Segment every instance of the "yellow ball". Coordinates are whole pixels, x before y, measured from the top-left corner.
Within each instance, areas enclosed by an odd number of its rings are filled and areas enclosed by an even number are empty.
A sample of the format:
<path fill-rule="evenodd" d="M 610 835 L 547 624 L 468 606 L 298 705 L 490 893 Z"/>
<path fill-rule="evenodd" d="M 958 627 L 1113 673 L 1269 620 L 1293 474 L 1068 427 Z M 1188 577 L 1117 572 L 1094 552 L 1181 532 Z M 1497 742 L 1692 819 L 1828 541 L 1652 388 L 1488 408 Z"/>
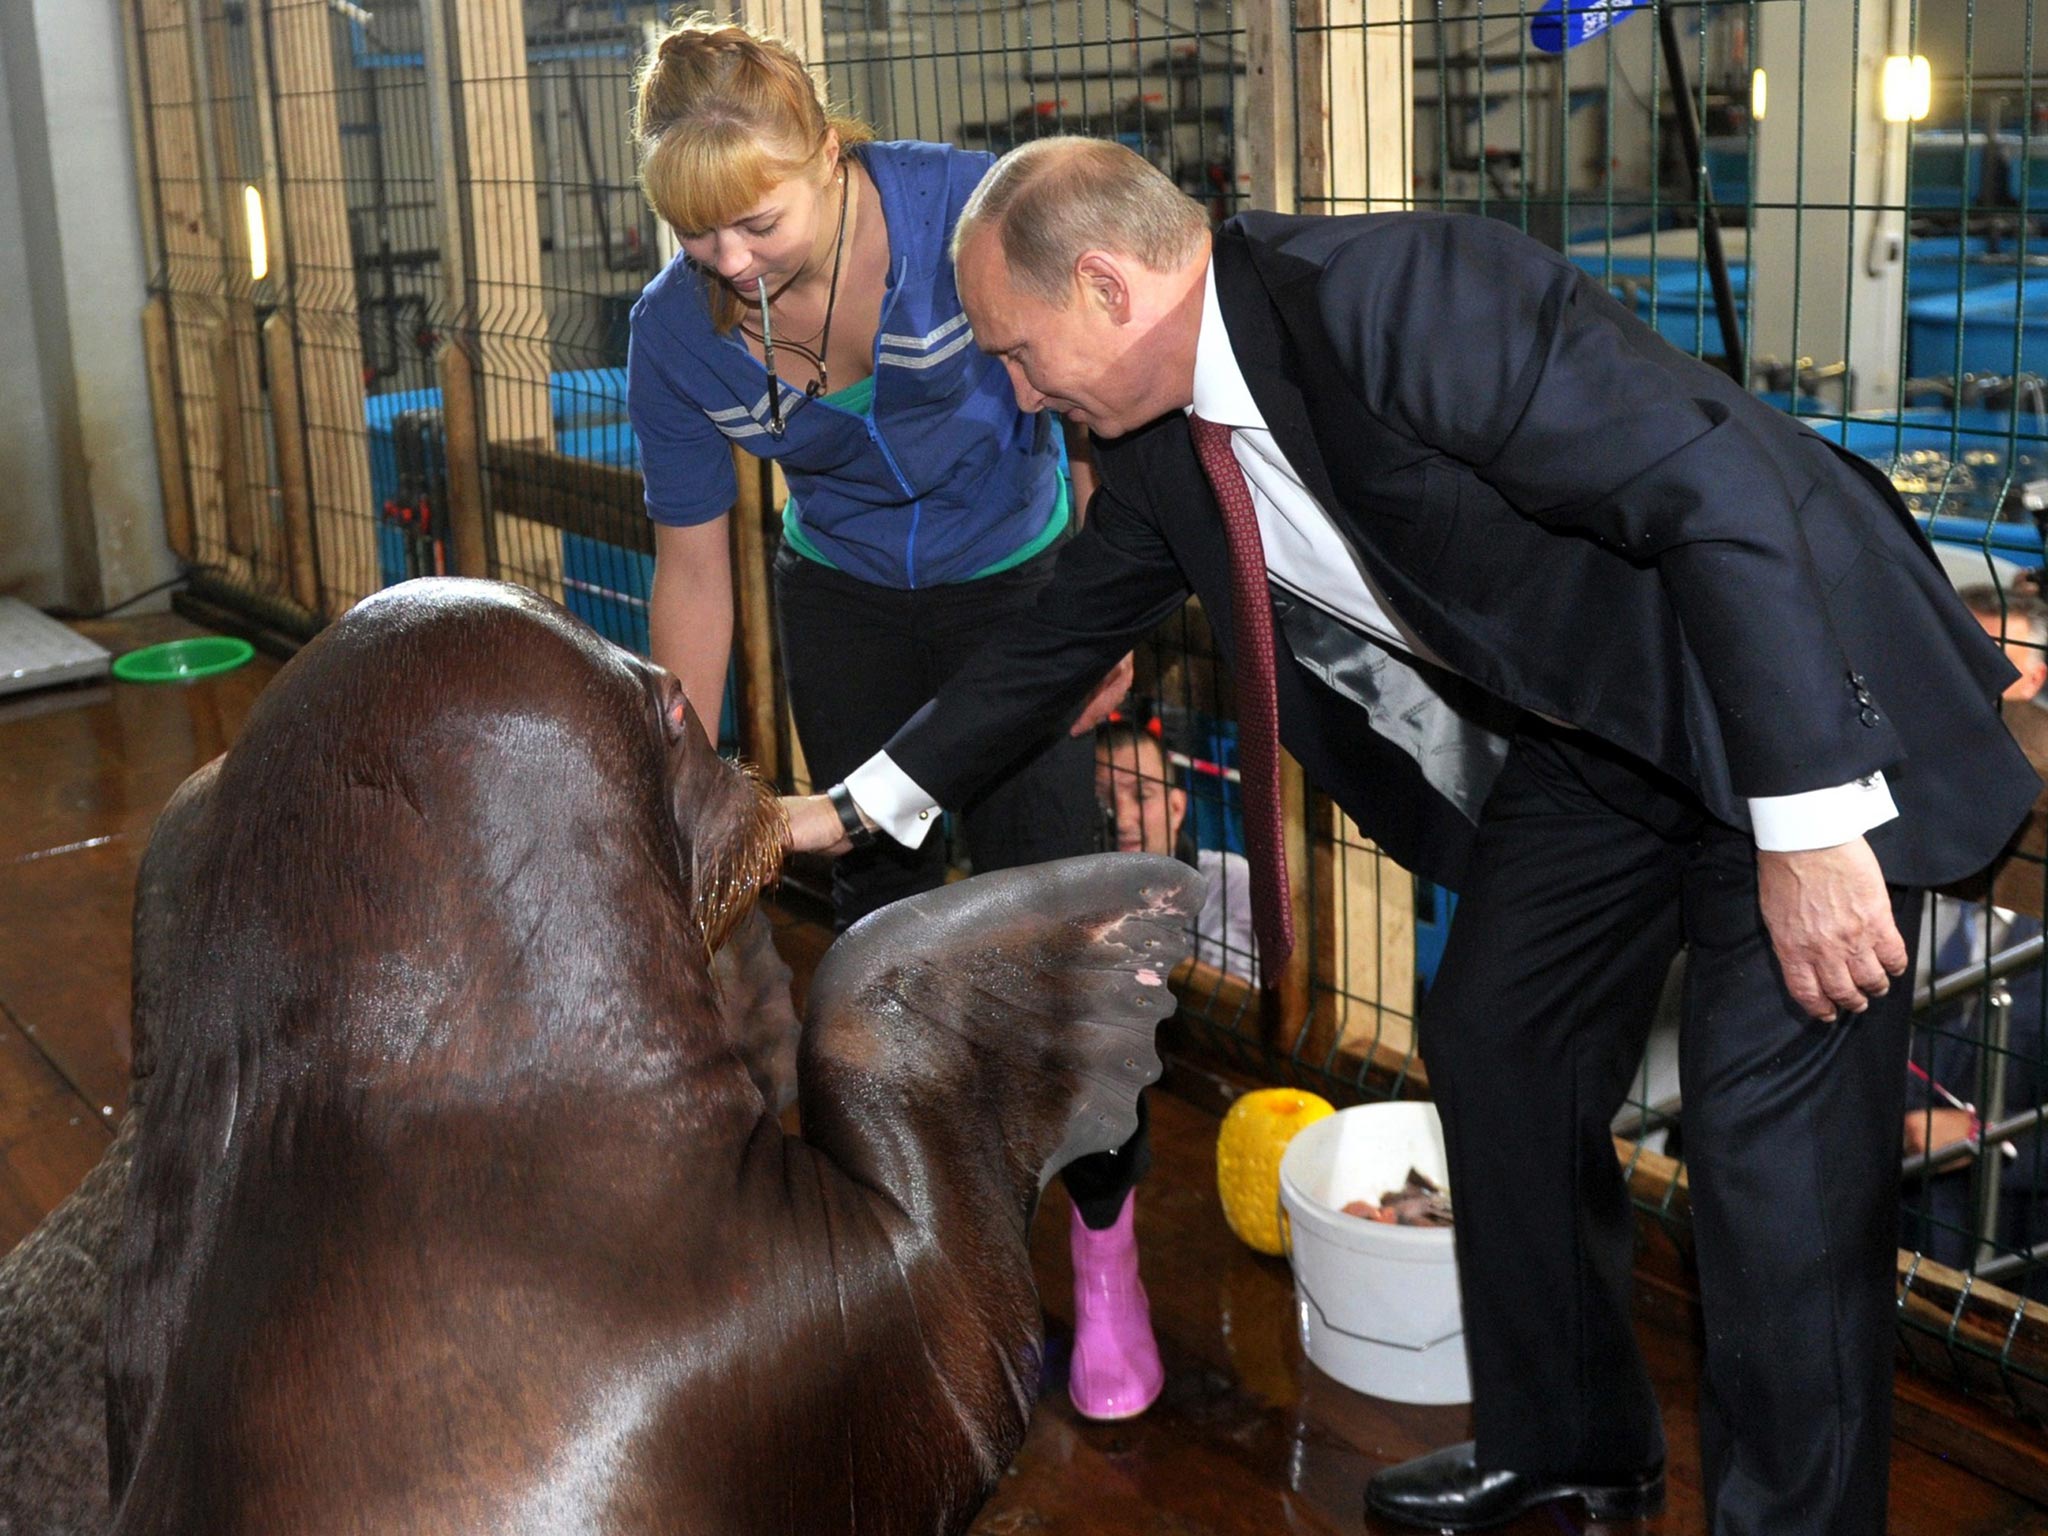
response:
<path fill-rule="evenodd" d="M 1257 1251 L 1278 1257 L 1287 1247 L 1279 1205 L 1279 1166 L 1286 1146 L 1301 1129 L 1333 1113 L 1333 1105 L 1314 1093 L 1284 1087 L 1254 1091 L 1239 1098 L 1226 1113 L 1217 1142 L 1217 1185 L 1226 1220 L 1235 1235 Z"/>

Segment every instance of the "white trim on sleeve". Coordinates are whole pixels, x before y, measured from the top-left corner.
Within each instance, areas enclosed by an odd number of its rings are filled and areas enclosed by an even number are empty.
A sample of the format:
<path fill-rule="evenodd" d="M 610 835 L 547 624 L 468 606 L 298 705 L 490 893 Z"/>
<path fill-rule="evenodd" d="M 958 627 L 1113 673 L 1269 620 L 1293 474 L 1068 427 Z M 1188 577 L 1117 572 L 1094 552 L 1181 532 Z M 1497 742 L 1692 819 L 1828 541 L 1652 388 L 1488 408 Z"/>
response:
<path fill-rule="evenodd" d="M 908 848 L 918 848 L 940 820 L 940 808 L 930 795 L 890 759 L 886 752 L 879 752 L 846 776 L 845 785 L 857 808 L 884 832 Z"/>
<path fill-rule="evenodd" d="M 1836 846 L 1850 841 L 1899 815 L 1882 773 L 1877 773 L 1841 786 L 1781 796 L 1751 798 L 1748 802 L 1756 845 L 1760 850 L 1781 852 L 1802 851 Z"/>

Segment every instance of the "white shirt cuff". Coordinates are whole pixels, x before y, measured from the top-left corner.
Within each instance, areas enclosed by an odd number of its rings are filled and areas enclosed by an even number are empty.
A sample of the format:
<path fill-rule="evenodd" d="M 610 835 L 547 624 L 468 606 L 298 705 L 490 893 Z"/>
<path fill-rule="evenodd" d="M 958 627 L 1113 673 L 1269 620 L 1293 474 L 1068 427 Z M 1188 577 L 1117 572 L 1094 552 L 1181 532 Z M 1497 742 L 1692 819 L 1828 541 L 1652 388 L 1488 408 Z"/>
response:
<path fill-rule="evenodd" d="M 879 752 L 846 776 L 844 783 L 857 808 L 888 835 L 908 848 L 918 848 L 940 819 L 940 808 L 930 795 L 891 760 L 885 752 Z"/>
<path fill-rule="evenodd" d="M 1849 784 L 1783 796 L 1750 798 L 1748 802 L 1756 847 L 1764 851 L 1791 852 L 1831 847 L 1846 843 L 1899 815 L 1882 773 L 1874 773 Z"/>

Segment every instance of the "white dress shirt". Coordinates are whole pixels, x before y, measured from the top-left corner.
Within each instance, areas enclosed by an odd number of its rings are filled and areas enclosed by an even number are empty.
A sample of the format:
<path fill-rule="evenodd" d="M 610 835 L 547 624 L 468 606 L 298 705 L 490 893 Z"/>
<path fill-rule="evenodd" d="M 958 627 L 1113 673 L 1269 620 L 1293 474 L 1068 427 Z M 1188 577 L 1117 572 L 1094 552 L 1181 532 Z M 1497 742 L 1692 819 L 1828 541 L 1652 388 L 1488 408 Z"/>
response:
<path fill-rule="evenodd" d="M 1273 438 L 1237 362 L 1219 306 L 1212 263 L 1207 271 L 1190 412 L 1232 428 L 1232 448 L 1252 493 L 1269 579 L 1384 644 L 1442 665 L 1383 600 L 1350 542 L 1309 490 Z M 1882 773 L 1847 784 L 1785 796 L 1752 798 L 1748 802 L 1758 848 L 1789 852 L 1846 843 L 1898 815 Z M 847 777 L 846 785 L 857 806 L 885 832 L 908 846 L 918 846 L 938 819 L 936 802 L 882 752 Z"/>

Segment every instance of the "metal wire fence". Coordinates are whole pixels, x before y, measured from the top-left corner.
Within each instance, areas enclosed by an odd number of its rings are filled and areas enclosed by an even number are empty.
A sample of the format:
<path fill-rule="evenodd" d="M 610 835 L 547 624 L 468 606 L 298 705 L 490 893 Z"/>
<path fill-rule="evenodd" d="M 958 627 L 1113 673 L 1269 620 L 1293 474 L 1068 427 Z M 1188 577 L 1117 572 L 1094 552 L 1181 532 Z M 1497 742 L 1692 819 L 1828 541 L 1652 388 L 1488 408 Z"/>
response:
<path fill-rule="evenodd" d="M 1567 254 L 1676 347 L 1720 362 L 1750 388 L 1887 471 L 2020 663 L 2044 655 L 2032 584 L 2048 497 L 2048 101 L 2040 98 L 2040 1 L 1725 0 L 1562 7 L 1554 0 L 962 0 L 775 0 L 736 8 L 791 35 L 842 103 L 882 132 L 998 151 L 1054 131 L 1118 138 L 1221 218 L 1252 205 L 1339 215 L 1427 207 L 1506 220 Z M 152 274 L 150 351 L 173 541 L 213 596 L 303 635 L 376 587 L 431 571 L 495 574 L 555 597 L 618 643 L 645 651 L 653 546 L 624 398 L 626 310 L 673 249 L 638 195 L 627 125 L 634 69 L 665 17 L 652 5 L 535 0 L 128 0 Z M 2039 833 L 1990 890 L 1937 904 L 1921 946 L 1927 997 L 1908 1072 L 1916 1115 L 1901 1129 L 1903 1313 L 1907 1346 L 2040 1413 L 2048 1205 L 2041 1103 L 2048 1093 L 2048 1010 L 2039 981 L 2043 872 Z M 1105 738 L 1100 779 L 1110 828 L 1120 774 L 1180 803 L 1172 840 L 1216 875 L 1218 924 L 1184 990 L 1186 1028 L 1246 1069 L 1349 1097 L 1426 1092 L 1414 1029 L 1456 901 L 1395 865 L 1312 790 L 1301 798 L 1311 959 L 1291 1017 L 1275 1022 L 1229 919 L 1242 890 L 1231 685 L 1196 604 L 1142 646 L 1130 715 L 1158 751 Z M 1619 1121 L 1647 1208 L 1669 1221 L 1682 1205 L 1682 1103 L 1666 997 L 1634 1099 Z M 723 735 L 794 788 L 807 780 L 776 681 L 769 616 L 742 592 L 742 639 Z M 737 568 L 763 579 L 781 521 L 773 477 L 749 470 L 734 527 Z M 2026 745 L 2042 706 L 2017 695 L 2006 705 Z"/>

